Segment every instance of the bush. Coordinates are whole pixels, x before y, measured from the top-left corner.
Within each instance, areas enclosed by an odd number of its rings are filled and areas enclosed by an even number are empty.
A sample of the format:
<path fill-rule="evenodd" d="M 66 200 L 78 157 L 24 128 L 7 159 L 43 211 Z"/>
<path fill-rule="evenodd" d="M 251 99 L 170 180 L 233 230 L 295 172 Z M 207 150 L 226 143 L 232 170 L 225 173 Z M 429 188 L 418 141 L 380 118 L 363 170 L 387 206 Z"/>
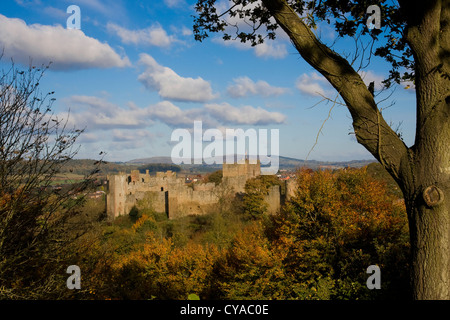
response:
<path fill-rule="evenodd" d="M 244 214 L 246 218 L 252 220 L 256 220 L 262 218 L 267 211 L 268 205 L 265 201 L 264 197 L 267 193 L 270 187 L 280 183 L 277 177 L 272 175 L 264 175 L 248 180 L 245 186 L 245 193 L 242 200 L 243 200 Z"/>
<path fill-rule="evenodd" d="M 136 220 L 139 216 L 139 209 L 134 205 L 130 210 L 129 214 L 130 218 L 133 218 L 131 219 Z"/>

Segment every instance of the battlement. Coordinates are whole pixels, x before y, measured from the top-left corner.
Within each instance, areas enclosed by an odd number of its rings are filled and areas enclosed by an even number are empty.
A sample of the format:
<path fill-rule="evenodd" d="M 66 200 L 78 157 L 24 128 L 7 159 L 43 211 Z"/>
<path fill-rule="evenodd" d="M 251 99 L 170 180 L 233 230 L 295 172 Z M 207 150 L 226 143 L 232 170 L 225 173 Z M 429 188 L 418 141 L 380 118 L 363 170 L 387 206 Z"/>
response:
<path fill-rule="evenodd" d="M 157 172 L 156 175 L 157 178 L 176 178 L 176 172 L 171 172 L 173 171 L 169 170 L 165 172 Z"/>
<path fill-rule="evenodd" d="M 245 163 L 234 163 L 230 164 L 224 163 L 223 166 L 223 177 L 245 177 L 246 179 L 250 179 L 261 175 L 260 161 L 258 160 L 254 163 L 250 163 L 249 159 L 245 159 Z"/>
<path fill-rule="evenodd" d="M 137 170 L 132 170 L 129 175 L 122 172 L 117 175 L 108 176 L 107 213 L 109 218 L 113 219 L 118 216 L 128 214 L 133 206 L 140 205 L 151 207 L 158 212 L 165 212 L 169 218 L 173 218 L 191 214 L 204 214 L 212 211 L 217 204 L 224 187 L 232 187 L 235 193 L 244 192 L 247 180 L 257 177 L 261 174 L 260 162 L 253 164 L 246 159 L 245 163 L 223 164 L 223 179 L 221 184 L 217 186 L 213 183 L 202 183 L 196 184 L 192 187 L 187 186 L 183 178 L 178 177 L 175 171 L 157 172 L 155 176 L 150 176 L 148 169 L 144 175 Z M 271 190 L 266 198 L 270 203 L 270 211 L 276 211 L 280 204 L 280 190 L 275 188 Z"/>

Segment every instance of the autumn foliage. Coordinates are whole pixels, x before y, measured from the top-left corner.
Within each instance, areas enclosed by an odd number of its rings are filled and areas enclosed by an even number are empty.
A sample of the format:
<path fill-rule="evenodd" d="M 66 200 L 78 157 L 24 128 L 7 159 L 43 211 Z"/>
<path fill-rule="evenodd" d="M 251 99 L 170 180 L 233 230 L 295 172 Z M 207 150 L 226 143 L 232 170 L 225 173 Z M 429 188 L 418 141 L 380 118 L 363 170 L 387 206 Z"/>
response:
<path fill-rule="evenodd" d="M 364 169 L 347 169 L 336 172 L 303 170 L 298 174 L 298 186 L 295 196 L 286 206 L 282 214 L 272 217 L 270 225 L 266 231 L 277 249 L 285 253 L 284 264 L 288 274 L 301 284 L 310 283 L 313 290 L 311 297 L 340 299 L 345 298 L 356 299 L 382 297 L 387 298 L 402 297 L 407 298 L 408 282 L 408 234 L 406 214 L 403 202 L 388 192 L 384 182 L 371 178 Z M 381 292 L 367 290 L 366 281 L 368 276 L 365 272 L 368 266 L 375 264 L 381 267 L 383 277 L 383 284 Z"/>
<path fill-rule="evenodd" d="M 408 298 L 408 233 L 404 204 L 386 186 L 382 180 L 372 178 L 364 169 L 348 169 L 336 171 L 315 171 L 303 169 L 297 172 L 298 186 L 294 195 L 277 215 L 253 215 L 249 220 L 244 207 L 241 213 L 212 213 L 207 216 L 188 217 L 183 221 L 168 220 L 153 212 L 141 212 L 135 220 L 126 217 L 100 230 L 100 234 L 90 240 L 92 250 L 85 251 L 80 266 L 82 270 L 90 270 L 84 279 L 84 286 L 89 288 L 80 296 L 90 299 L 186 299 L 191 294 L 196 294 L 202 299 L 389 299 Z M 370 290 L 366 287 L 367 267 L 376 263 L 382 271 L 382 290 Z"/>

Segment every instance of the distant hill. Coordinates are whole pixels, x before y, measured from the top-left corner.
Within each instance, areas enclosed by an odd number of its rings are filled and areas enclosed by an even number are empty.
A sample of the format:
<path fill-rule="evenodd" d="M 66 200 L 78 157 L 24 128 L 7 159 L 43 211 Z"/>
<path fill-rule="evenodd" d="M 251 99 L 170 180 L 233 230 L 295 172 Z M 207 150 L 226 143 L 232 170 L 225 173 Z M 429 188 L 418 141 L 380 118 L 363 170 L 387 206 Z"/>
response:
<path fill-rule="evenodd" d="M 173 164 L 170 157 L 152 157 L 148 158 L 135 159 L 125 162 L 110 162 L 102 163 L 99 168 L 101 175 L 114 174 L 121 172 L 129 172 L 132 170 L 139 170 L 144 173 L 147 168 L 151 172 L 171 170 L 179 172 L 180 171 L 196 173 L 206 173 L 215 171 L 222 168 L 221 164 L 208 165 L 204 163 L 202 165 L 196 164 L 185 164 L 177 165 Z M 374 160 L 356 160 L 339 162 L 308 160 L 309 161 L 286 157 L 279 157 L 279 169 L 283 170 L 295 170 L 296 168 L 305 166 L 312 169 L 323 168 L 328 168 L 335 169 L 347 167 L 354 167 L 359 168 L 375 162 Z M 88 159 L 72 159 L 64 165 L 62 172 L 79 175 L 86 175 L 96 169 L 96 160 Z"/>
<path fill-rule="evenodd" d="M 310 160 L 306 161 L 301 159 L 297 159 L 293 158 L 280 156 L 279 159 L 279 168 L 281 169 L 292 170 L 298 167 L 306 166 L 312 169 L 316 169 L 320 167 L 328 167 L 334 169 L 348 167 L 357 167 L 357 168 L 365 166 L 371 163 L 376 162 L 375 160 L 356 160 L 337 162 L 339 161 L 324 161 Z M 141 165 L 145 164 L 158 163 L 172 164 L 172 160 L 171 157 L 152 157 L 146 158 L 134 159 L 126 162 L 125 164 L 137 164 Z M 202 165 L 196 164 L 181 164 L 180 166 L 183 170 L 196 168 L 201 170 L 199 171 L 212 171 L 216 170 L 222 166 L 216 164 L 212 165 L 206 165 L 204 162 Z"/>
<path fill-rule="evenodd" d="M 151 157 L 149 158 L 134 159 L 132 160 L 124 162 L 127 164 L 148 164 L 155 163 L 168 164 L 172 164 L 172 160 L 171 157 Z"/>

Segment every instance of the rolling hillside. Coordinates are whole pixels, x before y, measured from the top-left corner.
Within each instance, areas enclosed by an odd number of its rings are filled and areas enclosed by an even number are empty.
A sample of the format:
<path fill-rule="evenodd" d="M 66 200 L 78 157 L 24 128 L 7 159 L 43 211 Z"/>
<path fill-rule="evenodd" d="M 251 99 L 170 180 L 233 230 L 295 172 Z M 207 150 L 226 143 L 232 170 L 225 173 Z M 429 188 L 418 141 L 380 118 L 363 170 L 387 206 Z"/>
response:
<path fill-rule="evenodd" d="M 377 162 L 374 160 L 356 160 L 340 162 L 330 162 L 311 160 L 306 161 L 304 160 L 280 156 L 279 158 L 280 166 L 279 164 L 280 169 L 292 170 L 298 167 L 305 166 L 314 169 L 321 167 L 337 168 L 352 167 L 357 167 L 357 168 L 365 166 L 373 162 Z M 171 157 L 151 157 L 149 158 L 134 159 L 126 162 L 126 164 L 134 164 L 165 163 L 172 163 Z M 189 168 L 201 168 L 205 169 L 209 167 L 215 169 L 220 168 L 222 165 L 208 165 L 204 164 L 200 165 L 188 164 L 179 165 L 184 169 Z"/>

